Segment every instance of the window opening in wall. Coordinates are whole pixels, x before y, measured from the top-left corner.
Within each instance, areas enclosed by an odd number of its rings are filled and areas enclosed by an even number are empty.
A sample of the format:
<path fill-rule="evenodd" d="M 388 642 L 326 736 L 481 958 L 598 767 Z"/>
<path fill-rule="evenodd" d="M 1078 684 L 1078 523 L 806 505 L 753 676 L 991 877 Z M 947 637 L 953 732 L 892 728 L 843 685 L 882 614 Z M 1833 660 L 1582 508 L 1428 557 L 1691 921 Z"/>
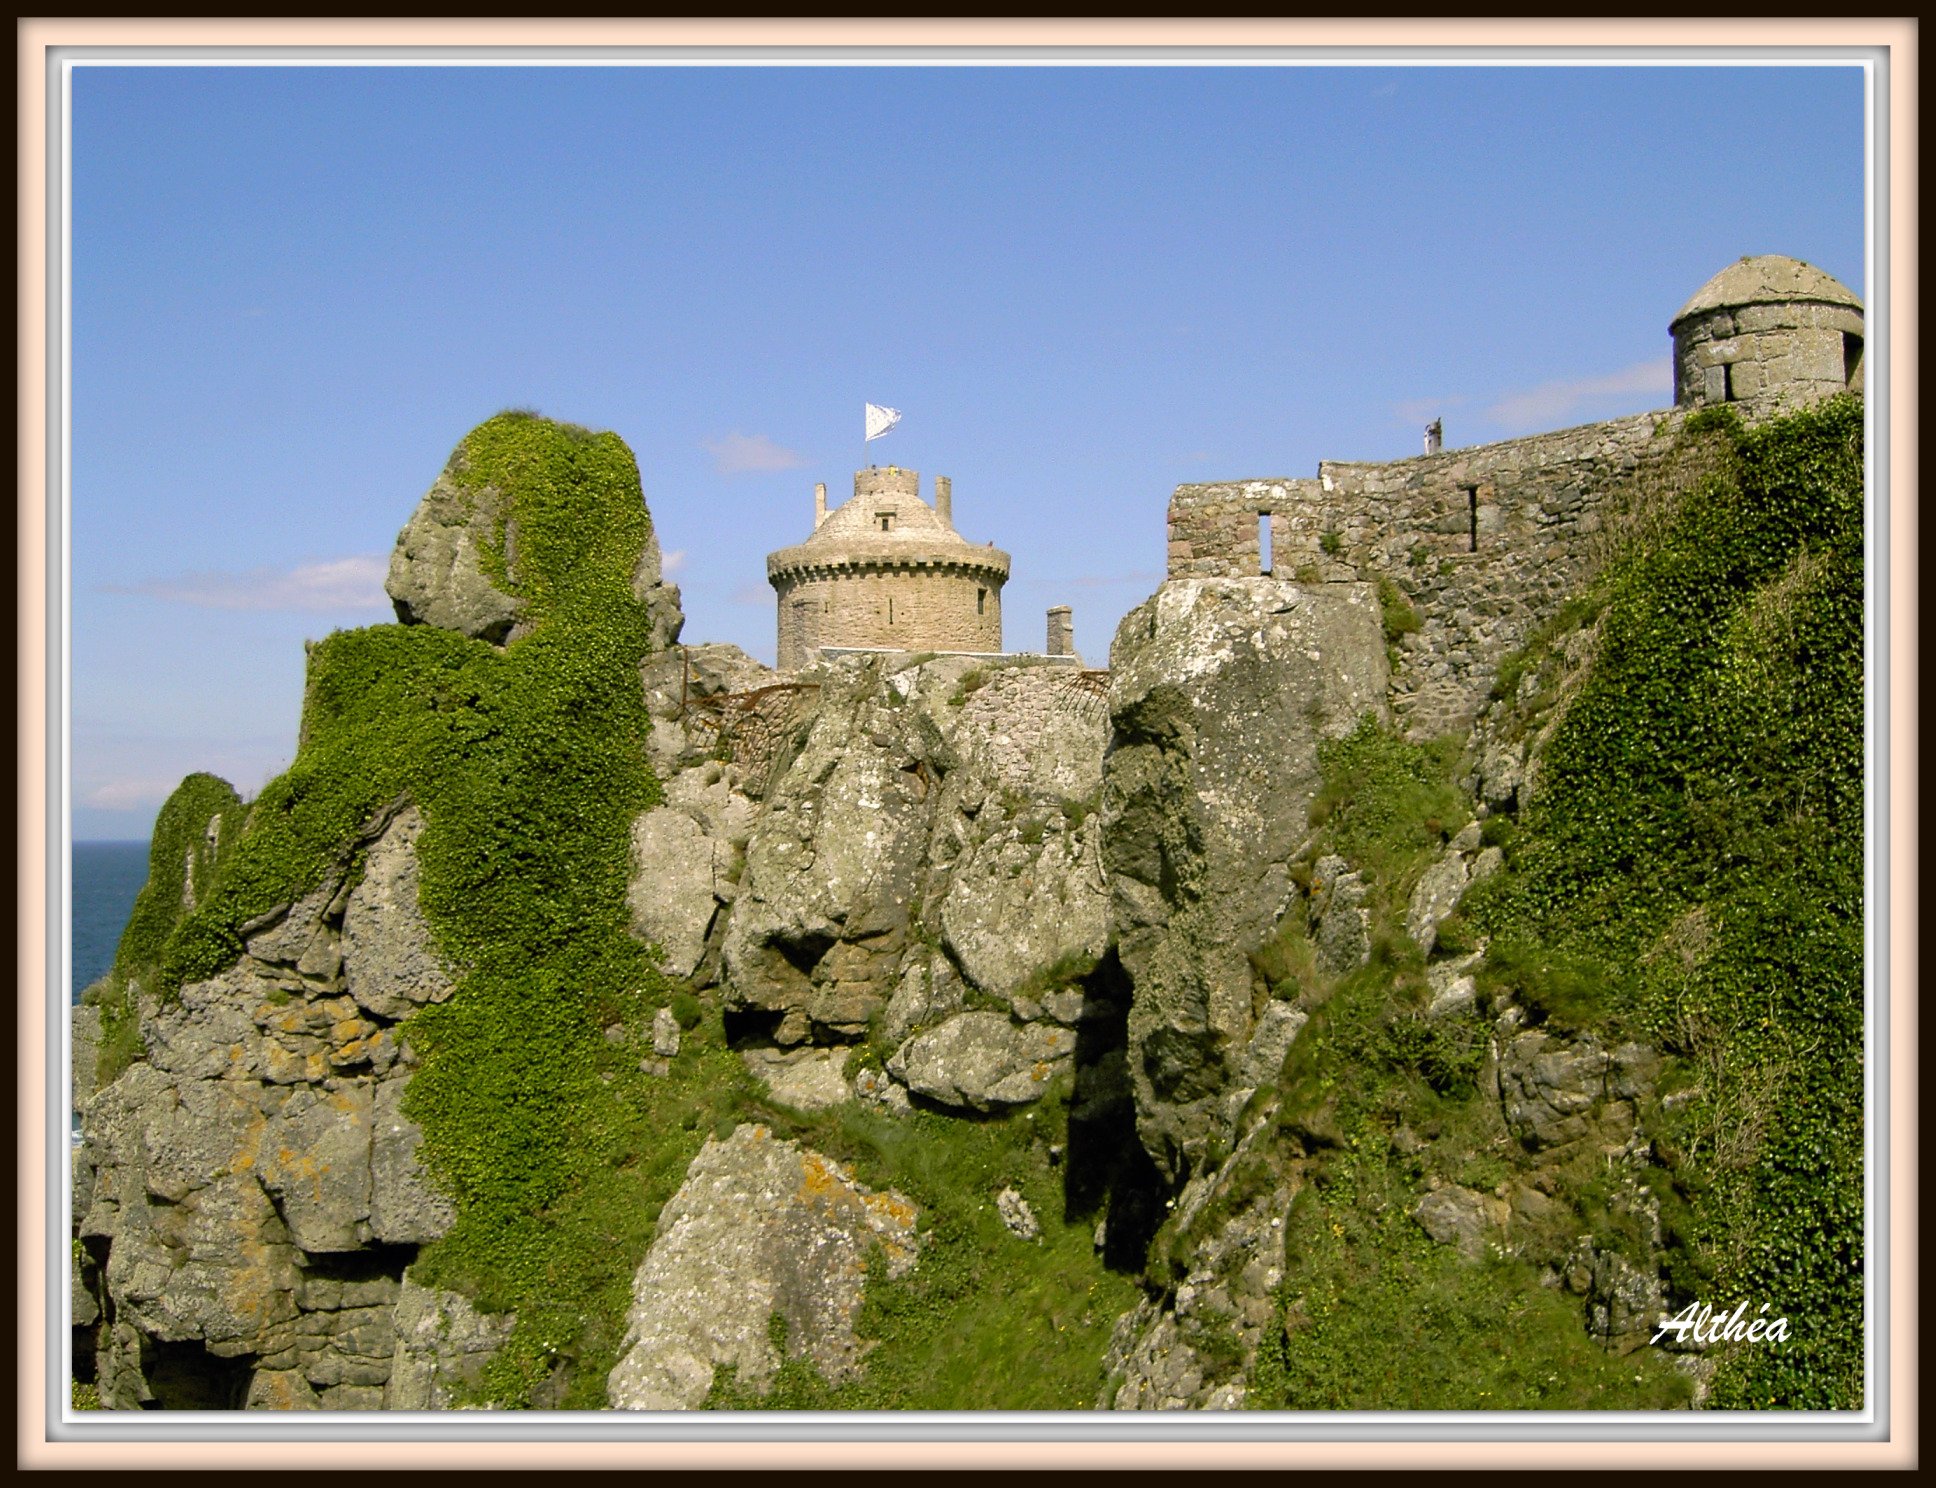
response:
<path fill-rule="evenodd" d="M 887 532 L 891 530 L 892 520 L 892 513 L 878 513 L 877 518 L 880 531 Z"/>
<path fill-rule="evenodd" d="M 893 601 L 890 597 L 887 602 L 887 618 L 890 625 L 893 623 Z"/>
<path fill-rule="evenodd" d="M 1478 486 L 1462 487 L 1467 498 L 1468 516 L 1469 552 L 1476 552 L 1478 547 Z"/>
<path fill-rule="evenodd" d="M 1259 512 L 1258 517 L 1258 539 L 1260 559 L 1260 574 L 1267 576 L 1271 574 L 1273 569 L 1273 558 L 1271 542 L 1270 516 L 1268 512 Z"/>
<path fill-rule="evenodd" d="M 978 589 L 977 594 L 977 614 L 981 615 L 985 614 L 986 589 Z"/>
<path fill-rule="evenodd" d="M 1736 401 L 1736 396 L 1732 374 L 1732 364 L 1723 363 L 1722 367 L 1723 377 L 1723 400 L 1729 402 Z"/>
<path fill-rule="evenodd" d="M 1852 385 L 1861 362 L 1863 347 L 1863 337 L 1853 333 L 1844 332 L 1842 336 L 1844 356 L 1844 375 L 1845 385 Z"/>

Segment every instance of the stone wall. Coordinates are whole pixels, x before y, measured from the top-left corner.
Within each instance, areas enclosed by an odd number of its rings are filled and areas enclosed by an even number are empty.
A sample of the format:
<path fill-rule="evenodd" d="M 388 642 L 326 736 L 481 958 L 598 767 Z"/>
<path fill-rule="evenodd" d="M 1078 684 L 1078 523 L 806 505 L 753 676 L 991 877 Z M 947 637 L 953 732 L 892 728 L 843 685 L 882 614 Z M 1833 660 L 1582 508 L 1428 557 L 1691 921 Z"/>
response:
<path fill-rule="evenodd" d="M 1485 702 L 1499 664 L 1584 581 L 1595 558 L 1602 505 L 1621 479 L 1634 471 L 1647 451 L 1664 446 L 1666 412 L 1387 462 L 1321 462 L 1317 479 L 1283 478 L 1179 486 L 1170 504 L 1168 573 L 1172 579 L 1257 576 L 1263 569 L 1259 517 L 1268 519 L 1273 574 L 1307 582 L 1391 579 L 1420 618 L 1419 630 L 1400 637 L 1391 683 L 1393 712 L 1414 738 L 1468 726 Z"/>
<path fill-rule="evenodd" d="M 1733 402 L 1745 405 L 1743 411 L 1755 417 L 1810 403 L 1850 390 L 1862 392 L 1864 317 L 1859 310 L 1840 305 L 1790 302 L 1723 307 L 1678 323 L 1675 328 L 1676 402 L 1691 407 Z"/>
<path fill-rule="evenodd" d="M 832 564 L 775 577 L 779 614 L 779 668 L 795 672 L 810 664 L 819 644 L 890 648 L 913 652 L 998 652 L 1002 651 L 1001 584 L 1005 575 L 960 564 L 936 561 L 900 564 Z"/>

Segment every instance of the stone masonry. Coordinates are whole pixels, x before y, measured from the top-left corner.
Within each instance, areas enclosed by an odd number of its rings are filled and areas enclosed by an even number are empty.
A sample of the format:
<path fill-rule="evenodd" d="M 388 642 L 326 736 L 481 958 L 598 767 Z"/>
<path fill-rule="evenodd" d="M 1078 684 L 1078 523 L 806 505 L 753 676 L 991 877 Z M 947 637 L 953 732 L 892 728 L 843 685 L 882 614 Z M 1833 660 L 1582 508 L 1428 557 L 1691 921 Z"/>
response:
<path fill-rule="evenodd" d="M 918 472 L 892 467 L 870 467 L 855 474 L 853 498 L 831 513 L 824 512 L 824 491 L 816 493 L 816 527 L 807 542 L 768 555 L 768 578 L 778 597 L 778 665 L 782 672 L 796 672 L 813 663 L 821 647 L 874 648 L 907 651 L 998 653 L 1002 650 L 1001 591 L 1009 575 L 1010 555 L 992 546 L 967 543 L 953 528 L 950 482 L 938 477 L 934 507 L 920 500 Z"/>

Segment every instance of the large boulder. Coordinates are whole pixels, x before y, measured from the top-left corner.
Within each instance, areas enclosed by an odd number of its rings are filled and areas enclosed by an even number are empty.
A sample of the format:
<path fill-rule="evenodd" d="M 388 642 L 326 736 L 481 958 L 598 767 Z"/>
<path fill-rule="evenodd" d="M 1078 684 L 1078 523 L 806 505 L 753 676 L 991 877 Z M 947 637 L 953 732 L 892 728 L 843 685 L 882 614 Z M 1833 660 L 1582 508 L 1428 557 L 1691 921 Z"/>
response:
<path fill-rule="evenodd" d="M 342 945 L 347 990 L 362 1008 L 385 1019 L 398 1020 L 422 1004 L 445 1001 L 453 990 L 452 980 L 418 904 L 417 842 L 424 828 L 422 816 L 413 806 L 400 812 L 367 851 L 362 878 L 351 892 L 343 914 Z"/>
<path fill-rule="evenodd" d="M 657 1237 L 633 1280 L 633 1299 L 619 1361 L 607 1379 L 610 1405 L 626 1410 L 686 1410 L 703 1405 L 720 1367 L 734 1367 L 740 1385 L 764 1390 L 782 1363 L 773 1344 L 770 1320 L 776 1313 L 784 1322 L 789 1354 L 807 1359 L 831 1383 L 853 1376 L 864 1346 L 853 1329 L 869 1275 L 903 1276 L 917 1260 L 916 1208 L 896 1193 L 875 1193 L 856 1182 L 844 1167 L 756 1125 L 741 1125 L 727 1139 L 709 1139 L 660 1217 Z"/>
<path fill-rule="evenodd" d="M 888 1059 L 888 1072 L 916 1093 L 942 1104 L 985 1111 L 1032 1102 L 1045 1094 L 1052 1079 L 1072 1066 L 1077 1035 L 1071 1030 L 1052 1023 L 1017 1024 L 1005 1014 L 989 1011 L 965 1011 L 908 1041 Z"/>
<path fill-rule="evenodd" d="M 1371 586 L 1354 582 L 1306 586 L 1268 578 L 1170 581 L 1121 622 L 1112 648 L 1109 702 L 1115 733 L 1105 770 L 1103 842 L 1119 956 L 1134 988 L 1129 1032 L 1140 1136 L 1161 1171 L 1174 1179 L 1195 1166 L 1218 1124 L 1219 1099 L 1249 1043 L 1262 996 L 1248 957 L 1275 926 L 1294 894 L 1288 865 L 1309 837 L 1308 811 L 1319 784 L 1319 741 L 1348 734 L 1365 715 L 1384 716 L 1388 669 L 1378 600 Z"/>
<path fill-rule="evenodd" d="M 1080 979 L 1108 950 L 1107 900 L 1096 811 L 1108 734 L 1107 708 L 1096 678 L 1077 669 L 956 658 L 841 658 L 774 694 L 817 695 L 797 713 L 794 742 L 776 750 L 723 944 L 728 1008 L 770 1015 L 781 1043 L 855 1040 L 882 1011 L 901 1036 L 942 1011 L 926 1006 L 956 981 L 1017 1003 Z"/>
<path fill-rule="evenodd" d="M 520 636 L 527 622 L 524 602 L 513 592 L 519 585 L 519 532 L 508 494 L 495 485 L 464 479 L 469 467 L 465 446 L 458 447 L 399 533 L 392 555 L 385 586 L 400 623 L 432 625 L 501 646 Z M 649 525 L 631 576 L 631 591 L 649 615 L 652 649 L 660 650 L 675 642 L 684 622 L 678 589 L 664 580 L 662 558 L 655 530 Z"/>
<path fill-rule="evenodd" d="M 802 746 L 773 787 L 747 849 L 738 899 L 724 939 L 723 962 L 727 1007 L 738 1012 L 765 1014 L 782 1044 L 857 1040 L 894 992 L 909 943 L 910 912 L 927 866 L 933 791 L 955 758 L 926 712 L 911 706 L 875 663 L 828 674 Z"/>
<path fill-rule="evenodd" d="M 493 486 L 470 487 L 457 479 L 464 459 L 460 449 L 426 493 L 396 539 L 385 585 L 400 623 L 432 625 L 496 644 L 506 643 L 522 613 L 521 601 L 499 588 L 487 570 L 485 553 L 501 555 L 504 572 L 514 581 L 516 537 L 505 494 Z"/>

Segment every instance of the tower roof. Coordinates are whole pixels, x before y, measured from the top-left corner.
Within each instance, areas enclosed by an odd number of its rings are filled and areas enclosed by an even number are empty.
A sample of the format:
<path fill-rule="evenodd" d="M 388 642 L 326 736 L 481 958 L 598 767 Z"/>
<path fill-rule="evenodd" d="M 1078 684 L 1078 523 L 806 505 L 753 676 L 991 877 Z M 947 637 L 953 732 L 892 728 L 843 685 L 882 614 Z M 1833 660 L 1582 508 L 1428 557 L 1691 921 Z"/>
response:
<path fill-rule="evenodd" d="M 1722 309 L 1756 304 L 1804 302 L 1838 305 L 1861 311 L 1863 302 L 1849 289 L 1827 273 L 1807 263 L 1782 255 L 1746 256 L 1713 276 L 1681 309 L 1670 323 L 1670 330 L 1686 319 Z"/>
<path fill-rule="evenodd" d="M 990 545 L 973 544 L 962 538 L 932 507 L 908 489 L 858 493 L 826 516 L 804 542 L 770 553 L 767 562 L 769 576 L 798 567 L 866 564 L 959 565 L 972 567 L 1005 577 L 1009 570 L 1009 554 Z M 881 531 L 878 516 L 891 510 L 889 529 Z M 915 472 L 893 472 L 914 478 Z"/>

